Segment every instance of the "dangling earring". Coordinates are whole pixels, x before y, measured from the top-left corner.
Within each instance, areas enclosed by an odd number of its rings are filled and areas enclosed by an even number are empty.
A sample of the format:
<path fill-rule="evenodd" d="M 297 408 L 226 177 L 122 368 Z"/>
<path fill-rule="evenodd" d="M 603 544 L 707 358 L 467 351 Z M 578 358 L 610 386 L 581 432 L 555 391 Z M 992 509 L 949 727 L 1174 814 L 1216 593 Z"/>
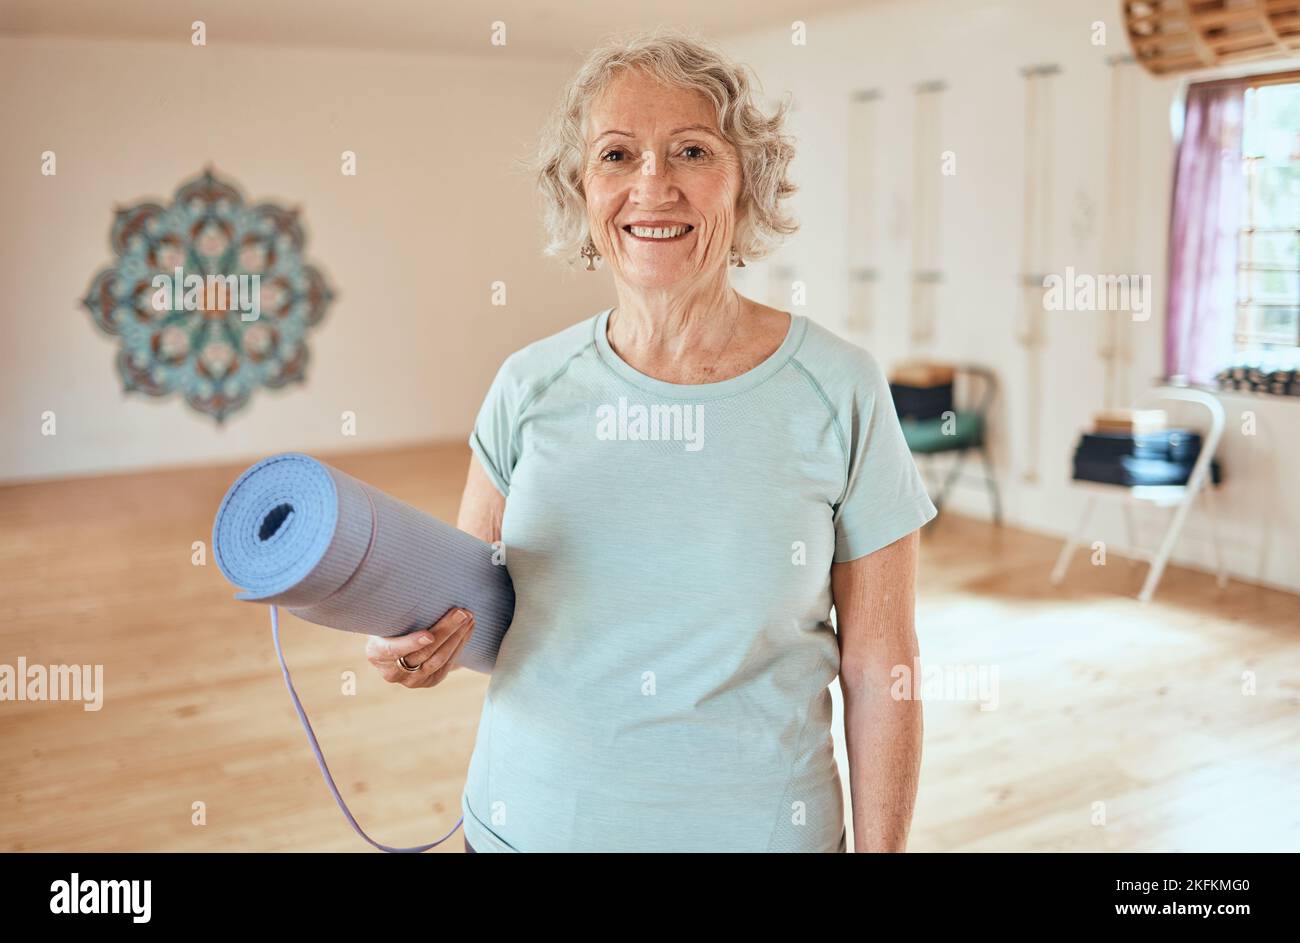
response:
<path fill-rule="evenodd" d="M 731 264 L 738 268 L 744 268 L 745 266 L 744 260 L 735 246 L 733 246 L 730 251 L 730 260 Z"/>
<path fill-rule="evenodd" d="M 580 249 L 580 256 L 587 261 L 586 271 L 596 271 L 595 260 L 601 257 L 595 246 L 593 241 L 589 237 L 586 243 Z"/>

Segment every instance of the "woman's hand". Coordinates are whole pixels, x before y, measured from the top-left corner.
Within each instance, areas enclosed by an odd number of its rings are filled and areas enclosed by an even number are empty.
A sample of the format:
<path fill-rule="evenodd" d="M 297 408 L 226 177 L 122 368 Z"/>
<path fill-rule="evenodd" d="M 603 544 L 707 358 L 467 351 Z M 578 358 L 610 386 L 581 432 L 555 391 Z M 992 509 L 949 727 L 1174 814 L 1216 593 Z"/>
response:
<path fill-rule="evenodd" d="M 450 671 L 457 667 L 455 660 L 474 629 L 474 617 L 467 609 L 452 608 L 430 628 L 397 637 L 371 636 L 367 642 L 366 655 L 369 662 L 378 669 L 384 680 L 411 688 L 431 687 L 441 682 Z M 415 671 L 406 670 L 397 662 L 402 657 Z"/>

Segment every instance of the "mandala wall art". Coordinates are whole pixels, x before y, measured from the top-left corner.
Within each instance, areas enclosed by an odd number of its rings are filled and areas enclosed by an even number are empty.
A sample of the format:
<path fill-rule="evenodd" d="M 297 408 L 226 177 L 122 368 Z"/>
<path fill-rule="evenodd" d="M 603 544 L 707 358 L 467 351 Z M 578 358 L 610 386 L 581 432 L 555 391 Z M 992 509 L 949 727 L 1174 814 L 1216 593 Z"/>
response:
<path fill-rule="evenodd" d="M 238 187 L 208 171 L 181 186 L 167 206 L 145 201 L 116 211 L 109 238 L 116 259 L 95 276 L 83 302 L 97 327 L 121 340 L 115 363 L 125 389 L 157 397 L 179 392 L 191 407 L 221 422 L 247 404 L 258 387 L 279 388 L 305 379 L 308 331 L 320 322 L 334 297 L 320 271 L 303 261 L 305 238 L 297 211 L 270 203 L 246 204 Z"/>

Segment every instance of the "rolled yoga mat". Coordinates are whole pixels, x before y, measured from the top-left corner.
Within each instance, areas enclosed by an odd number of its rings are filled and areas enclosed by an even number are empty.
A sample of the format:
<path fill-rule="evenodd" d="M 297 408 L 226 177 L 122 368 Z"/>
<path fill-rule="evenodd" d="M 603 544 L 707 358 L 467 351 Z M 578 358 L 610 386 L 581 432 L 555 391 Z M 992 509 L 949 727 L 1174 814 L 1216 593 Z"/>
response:
<path fill-rule="evenodd" d="M 494 565 L 491 545 L 409 506 L 335 468 L 301 453 L 285 453 L 261 460 L 241 474 L 224 497 L 214 521 L 213 546 L 218 568 L 232 584 L 243 589 L 236 599 L 276 605 L 309 622 L 347 631 L 390 637 L 429 627 L 454 606 L 473 612 L 476 628 L 457 658 L 461 666 L 489 674 L 514 611 L 514 591 L 505 565 Z"/>
<path fill-rule="evenodd" d="M 490 674 L 501 641 L 510 624 L 514 607 L 513 587 L 505 566 L 494 564 L 492 546 L 423 513 L 326 464 L 301 453 L 285 453 L 262 460 L 243 472 L 224 496 L 213 525 L 213 551 L 223 576 L 241 590 L 236 599 L 269 604 L 274 644 L 290 696 L 327 786 L 351 827 L 368 843 L 386 852 L 423 852 L 447 840 L 461 826 L 461 820 L 439 840 L 416 847 L 392 847 L 373 840 L 359 825 L 338 790 L 291 678 L 279 638 L 278 605 L 305 620 L 343 630 L 390 637 L 429 627 L 452 607 L 466 608 L 475 615 L 475 627 L 457 660 L 464 667 Z"/>

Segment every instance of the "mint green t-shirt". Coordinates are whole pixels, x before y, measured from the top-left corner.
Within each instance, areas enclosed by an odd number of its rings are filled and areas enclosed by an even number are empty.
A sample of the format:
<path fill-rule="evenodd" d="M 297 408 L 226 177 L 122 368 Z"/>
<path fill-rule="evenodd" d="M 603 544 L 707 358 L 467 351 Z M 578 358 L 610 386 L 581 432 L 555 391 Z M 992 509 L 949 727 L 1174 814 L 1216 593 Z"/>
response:
<path fill-rule="evenodd" d="M 469 443 L 506 502 L 501 536 L 517 605 L 486 694 L 462 802 L 466 837 L 476 851 L 837 851 L 845 848 L 845 809 L 832 746 L 830 685 L 839 671 L 839 648 L 831 621 L 830 565 L 872 553 L 921 527 L 936 514 L 904 439 L 886 382 L 873 356 L 797 314 L 777 352 L 741 376 L 712 384 L 678 385 L 647 377 L 623 361 L 607 343 L 608 310 L 508 356 L 490 387 Z"/>

